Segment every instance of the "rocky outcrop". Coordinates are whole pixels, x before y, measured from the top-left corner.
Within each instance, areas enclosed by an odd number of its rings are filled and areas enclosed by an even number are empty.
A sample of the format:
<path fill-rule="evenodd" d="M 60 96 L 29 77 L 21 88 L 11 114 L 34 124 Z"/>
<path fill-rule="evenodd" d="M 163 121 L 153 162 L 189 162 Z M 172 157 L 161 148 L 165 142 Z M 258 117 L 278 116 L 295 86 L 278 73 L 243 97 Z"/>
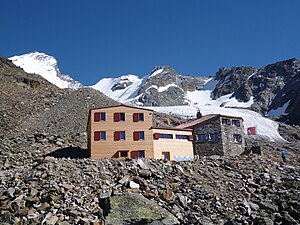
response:
<path fill-rule="evenodd" d="M 154 68 L 149 76 L 145 78 L 143 84 L 140 88 L 137 93 L 138 98 L 131 102 L 141 104 L 145 106 L 169 106 L 184 105 L 188 105 L 189 103 L 186 96 L 187 91 L 201 90 L 207 77 L 188 76 L 179 74 L 170 66 L 159 66 Z"/>
<path fill-rule="evenodd" d="M 224 95 L 231 94 L 238 90 L 240 86 L 241 86 L 252 76 L 257 72 L 257 69 L 253 67 L 234 67 L 230 69 L 221 68 L 216 74 L 215 79 L 215 80 L 219 80 L 215 88 L 212 93 L 212 99 L 216 99 Z M 246 94 L 245 98 L 241 98 L 239 99 L 245 102 L 249 101 L 251 95 Z"/>
<path fill-rule="evenodd" d="M 254 98 L 254 102 L 251 107 L 251 109 L 265 115 L 281 117 L 281 120 L 293 124 L 299 124 L 300 108 L 300 92 L 298 87 L 300 86 L 300 61 L 295 58 L 275 63 L 266 66 L 260 69 L 256 69 L 252 67 L 234 67 L 228 70 L 226 69 L 220 69 L 215 78 L 219 81 L 213 93 L 213 98 L 217 98 L 223 95 L 232 94 L 232 97 L 236 97 L 239 101 L 248 102 L 252 96 Z"/>

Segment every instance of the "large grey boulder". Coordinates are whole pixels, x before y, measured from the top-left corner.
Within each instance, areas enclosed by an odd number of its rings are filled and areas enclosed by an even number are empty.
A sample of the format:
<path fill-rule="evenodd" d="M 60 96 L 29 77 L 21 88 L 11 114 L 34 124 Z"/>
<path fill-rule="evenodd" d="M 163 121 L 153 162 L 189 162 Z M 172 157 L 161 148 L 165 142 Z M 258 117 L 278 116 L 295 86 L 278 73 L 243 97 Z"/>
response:
<path fill-rule="evenodd" d="M 154 202 L 147 199 L 141 195 L 137 194 L 126 194 L 126 193 L 119 196 L 114 196 L 110 198 L 110 205 L 111 209 L 106 219 L 106 224 L 116 225 L 137 224 L 157 224 L 172 225 L 179 224 L 179 222 L 173 215 L 163 208 L 158 205 Z"/>

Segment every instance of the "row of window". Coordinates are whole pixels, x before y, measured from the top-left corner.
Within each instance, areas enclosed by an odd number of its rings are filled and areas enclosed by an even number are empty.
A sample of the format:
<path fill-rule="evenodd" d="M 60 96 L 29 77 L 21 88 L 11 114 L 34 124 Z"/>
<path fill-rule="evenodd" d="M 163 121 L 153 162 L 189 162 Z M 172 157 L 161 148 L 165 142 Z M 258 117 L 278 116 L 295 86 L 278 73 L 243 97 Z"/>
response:
<path fill-rule="evenodd" d="M 106 121 L 106 113 L 104 112 L 95 112 L 94 115 L 94 122 L 97 122 Z M 118 113 L 114 113 L 114 122 L 125 121 L 125 113 L 120 112 Z M 145 121 L 144 120 L 144 113 L 133 113 L 133 122 Z"/>
<path fill-rule="evenodd" d="M 221 140 L 221 134 L 219 133 L 217 134 L 206 134 L 196 135 L 195 137 L 197 141 L 217 140 Z"/>
<path fill-rule="evenodd" d="M 154 133 L 154 139 L 173 139 L 173 134 L 163 133 Z M 176 134 L 175 137 L 175 139 L 184 140 L 189 140 L 189 141 L 193 140 L 193 135 L 184 135 Z"/>
<path fill-rule="evenodd" d="M 196 135 L 195 137 L 196 141 L 202 141 L 217 140 L 221 140 L 222 138 L 221 134 L 219 133 L 217 134 L 206 134 Z M 241 143 L 242 141 L 242 135 L 240 134 L 233 134 L 233 140 L 234 142 L 238 142 Z"/>
<path fill-rule="evenodd" d="M 106 131 L 95 131 L 94 134 L 94 141 L 106 140 Z M 126 140 L 126 135 L 125 131 L 115 131 L 114 134 L 114 141 Z M 133 139 L 134 141 L 145 140 L 145 136 L 144 131 L 136 131 L 134 132 L 133 133 Z"/>
<path fill-rule="evenodd" d="M 145 151 L 143 150 L 138 150 L 134 151 L 131 151 L 131 158 L 145 158 Z M 118 157 L 128 157 L 128 154 L 129 150 L 122 150 L 118 151 Z"/>
<path fill-rule="evenodd" d="M 227 119 L 223 118 L 222 120 L 222 124 L 225 125 L 232 125 L 240 127 L 241 125 L 240 120 L 233 119 L 231 120 L 232 119 Z"/>
<path fill-rule="evenodd" d="M 94 134 L 94 139 L 95 141 L 106 140 L 106 131 L 95 131 Z M 114 141 L 126 140 L 126 135 L 125 131 L 115 131 L 114 134 Z M 133 134 L 133 140 L 136 141 L 141 140 L 145 140 L 145 136 L 144 131 L 134 131 Z M 161 138 L 162 139 L 173 139 L 173 134 L 157 133 L 156 133 L 153 135 L 156 140 Z M 184 135 L 176 134 L 175 137 L 175 139 L 183 140 L 187 140 L 192 141 L 193 139 L 193 135 Z"/>

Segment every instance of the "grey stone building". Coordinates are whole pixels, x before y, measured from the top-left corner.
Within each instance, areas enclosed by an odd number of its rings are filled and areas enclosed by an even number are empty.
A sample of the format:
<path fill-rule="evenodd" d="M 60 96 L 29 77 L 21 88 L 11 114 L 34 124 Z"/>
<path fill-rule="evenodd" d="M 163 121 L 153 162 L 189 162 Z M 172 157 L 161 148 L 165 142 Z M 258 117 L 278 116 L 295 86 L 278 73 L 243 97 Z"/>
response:
<path fill-rule="evenodd" d="M 244 134 L 243 118 L 239 117 L 235 117 L 216 114 L 207 115 L 202 117 L 200 113 L 197 114 L 198 119 L 177 126 L 177 128 L 188 128 L 193 129 L 194 141 L 194 153 L 198 155 L 205 156 L 217 155 L 224 156 L 234 156 L 239 155 L 244 152 L 245 147 Z"/>

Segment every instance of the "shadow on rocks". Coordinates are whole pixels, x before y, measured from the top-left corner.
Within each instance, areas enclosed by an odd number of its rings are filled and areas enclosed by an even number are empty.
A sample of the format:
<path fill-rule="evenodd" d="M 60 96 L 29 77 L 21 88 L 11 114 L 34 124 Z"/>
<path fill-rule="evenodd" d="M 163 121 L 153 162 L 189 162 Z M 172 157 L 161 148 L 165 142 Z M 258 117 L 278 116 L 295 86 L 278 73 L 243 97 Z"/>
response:
<path fill-rule="evenodd" d="M 56 158 L 69 158 L 76 159 L 89 158 L 89 153 L 87 149 L 83 149 L 79 147 L 75 147 L 69 146 L 71 147 L 61 148 L 56 150 L 45 155 L 46 156 L 44 157 L 49 156 Z"/>

